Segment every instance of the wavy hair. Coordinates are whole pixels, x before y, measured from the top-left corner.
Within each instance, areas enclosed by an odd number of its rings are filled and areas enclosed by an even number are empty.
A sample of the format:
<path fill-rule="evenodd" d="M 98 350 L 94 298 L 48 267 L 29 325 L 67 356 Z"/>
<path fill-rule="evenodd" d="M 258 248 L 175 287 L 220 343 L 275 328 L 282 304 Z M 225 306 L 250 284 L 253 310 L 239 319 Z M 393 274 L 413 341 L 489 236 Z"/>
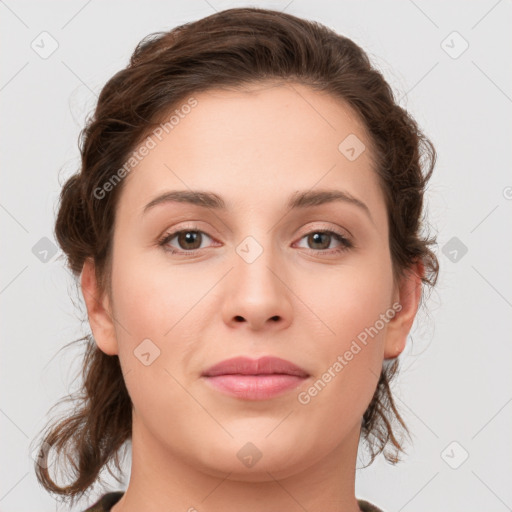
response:
<path fill-rule="evenodd" d="M 191 94 L 215 88 L 231 89 L 269 80 L 300 83 L 328 93 L 351 107 L 367 129 L 377 176 L 386 201 L 393 274 L 396 280 L 419 261 L 422 266 L 422 303 L 426 286 L 434 287 L 440 267 L 431 246 L 436 240 L 422 234 L 424 225 L 423 196 L 435 165 L 436 153 L 433 145 L 406 110 L 399 106 L 391 88 L 360 46 L 321 24 L 276 11 L 257 8 L 232 8 L 167 31 L 150 34 L 137 45 L 127 66 L 112 77 L 101 90 L 94 112 L 80 134 L 81 167 L 62 187 L 55 227 L 56 238 L 67 259 L 67 265 L 78 280 L 87 257 L 94 259 L 97 279 L 103 290 L 110 291 L 111 254 L 115 212 L 123 181 L 102 197 L 96 192 L 113 176 L 113 171 L 122 168 L 134 150 L 154 127 Z M 75 341 L 84 341 L 84 359 L 81 367 L 83 386 L 73 400 L 74 407 L 71 413 L 48 425 L 40 445 L 38 461 L 35 465 L 37 478 L 46 490 L 73 500 L 83 494 L 98 478 L 101 470 L 113 461 L 119 470 L 118 451 L 131 437 L 131 400 L 124 382 L 118 357 L 101 352 L 90 335 Z M 396 463 L 403 448 L 396 429 L 408 430 L 394 403 L 390 383 L 398 368 L 398 358 L 384 364 L 374 395 L 362 419 L 361 436 L 371 452 L 371 462 L 381 452 L 390 463 Z M 48 461 L 51 450 L 64 456 L 73 473 L 70 485 L 60 486 L 50 476 Z"/>

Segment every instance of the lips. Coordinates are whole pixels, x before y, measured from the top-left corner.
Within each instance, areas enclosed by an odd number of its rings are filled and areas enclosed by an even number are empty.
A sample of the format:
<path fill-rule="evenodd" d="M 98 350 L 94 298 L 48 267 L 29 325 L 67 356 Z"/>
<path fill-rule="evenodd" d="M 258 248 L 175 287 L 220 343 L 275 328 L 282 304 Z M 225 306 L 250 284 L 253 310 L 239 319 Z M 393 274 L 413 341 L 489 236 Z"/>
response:
<path fill-rule="evenodd" d="M 211 367 L 202 374 L 205 383 L 213 389 L 223 394 L 242 400 L 269 400 L 287 393 L 301 385 L 306 381 L 309 375 L 305 370 L 287 360 L 271 356 L 267 356 L 256 360 L 243 357 L 239 357 L 223 361 Z"/>
<path fill-rule="evenodd" d="M 275 374 L 288 375 L 305 378 L 310 375 L 302 368 L 289 361 L 277 357 L 269 356 L 265 356 L 256 360 L 245 357 L 238 357 L 222 361 L 214 365 L 201 374 L 207 377 L 213 377 L 221 375 L 270 375 Z"/>

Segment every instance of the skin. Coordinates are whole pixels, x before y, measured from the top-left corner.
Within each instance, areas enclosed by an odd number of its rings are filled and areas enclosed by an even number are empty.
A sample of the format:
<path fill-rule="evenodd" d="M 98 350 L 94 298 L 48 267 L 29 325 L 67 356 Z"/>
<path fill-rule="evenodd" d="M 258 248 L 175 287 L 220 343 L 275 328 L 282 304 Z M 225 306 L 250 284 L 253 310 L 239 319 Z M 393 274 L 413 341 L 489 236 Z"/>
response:
<path fill-rule="evenodd" d="M 133 407 L 132 470 L 128 490 L 112 510 L 116 512 L 179 510 L 260 512 L 269 510 L 338 512 L 359 510 L 354 492 L 356 460 L 362 416 L 370 403 L 384 359 L 397 357 L 403 350 L 419 304 L 421 283 L 417 267 L 399 282 L 393 280 L 384 197 L 372 167 L 369 136 L 353 112 L 340 100 L 298 84 L 263 83 L 237 91 L 214 90 L 194 95 L 199 104 L 126 176 L 116 213 L 113 247 L 112 297 L 97 287 L 92 259 L 84 265 L 81 282 L 93 334 L 99 349 L 110 355 L 118 354 Z M 206 385 L 200 373 L 217 362 L 239 355 L 255 358 L 271 354 L 291 361 L 305 369 L 311 376 L 297 388 L 271 400 L 249 401 L 224 395 Z M 365 328 L 373 325 L 396 302 L 402 308 L 308 404 L 301 404 L 296 397 L 319 379 Z M 335 202 L 293 211 L 286 208 L 288 198 L 296 192 L 321 189 L 345 190 L 367 204 L 371 217 L 350 202 Z M 144 206 L 164 191 L 189 189 L 215 192 L 228 204 L 225 212 L 177 202 L 160 204 L 143 214 Z M 175 238 L 166 245 L 181 252 L 200 247 L 194 254 L 172 254 L 157 243 L 166 233 L 192 227 L 204 234 L 196 246 Z M 351 162 L 337 148 L 349 134 L 355 134 L 367 149 Z M 256 239 L 264 252 L 250 264 L 235 251 L 248 235 Z M 161 354 L 147 367 L 133 354 L 142 341 L 149 338 Z M 351 240 L 355 246 L 335 253 L 344 246 L 333 237 L 318 242 L 306 236 L 319 230 L 336 230 Z M 236 454 L 249 441 L 263 454 L 251 468 L 242 464 Z"/>

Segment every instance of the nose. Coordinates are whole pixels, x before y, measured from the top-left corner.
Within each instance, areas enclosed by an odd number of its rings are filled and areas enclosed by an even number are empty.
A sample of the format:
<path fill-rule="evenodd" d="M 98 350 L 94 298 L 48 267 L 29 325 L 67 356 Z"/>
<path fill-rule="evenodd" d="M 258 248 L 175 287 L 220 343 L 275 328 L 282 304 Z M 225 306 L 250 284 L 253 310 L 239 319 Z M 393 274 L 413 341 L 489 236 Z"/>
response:
<path fill-rule="evenodd" d="M 292 320 L 293 309 L 291 300 L 292 292 L 287 281 L 286 272 L 282 265 L 273 255 L 271 250 L 265 249 L 254 261 L 248 260 L 236 253 L 234 257 L 234 268 L 226 278 L 222 317 L 225 323 L 231 327 L 238 328 L 246 328 L 254 331 L 265 330 L 280 330 L 289 326 Z"/>

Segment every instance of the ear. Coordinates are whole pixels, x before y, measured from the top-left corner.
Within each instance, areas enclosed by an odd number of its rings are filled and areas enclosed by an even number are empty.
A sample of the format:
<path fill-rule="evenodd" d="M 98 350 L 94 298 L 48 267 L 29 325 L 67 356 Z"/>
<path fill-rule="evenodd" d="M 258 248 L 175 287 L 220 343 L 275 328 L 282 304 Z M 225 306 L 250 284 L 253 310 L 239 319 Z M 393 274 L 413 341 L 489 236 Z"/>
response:
<path fill-rule="evenodd" d="M 422 284 L 421 278 L 424 274 L 424 266 L 422 262 L 418 262 L 406 271 L 399 284 L 394 296 L 394 306 L 396 303 L 396 314 L 388 323 L 387 328 L 384 355 L 384 359 L 393 359 L 399 356 L 405 348 L 408 335 L 411 329 L 418 309 L 421 296 Z"/>
<path fill-rule="evenodd" d="M 84 264 L 81 275 L 81 284 L 82 292 L 87 309 L 89 321 L 95 342 L 100 350 L 109 355 L 113 355 L 118 354 L 117 340 L 115 334 L 114 322 L 109 298 L 107 293 L 100 290 L 96 277 L 94 261 L 88 257 Z"/>

